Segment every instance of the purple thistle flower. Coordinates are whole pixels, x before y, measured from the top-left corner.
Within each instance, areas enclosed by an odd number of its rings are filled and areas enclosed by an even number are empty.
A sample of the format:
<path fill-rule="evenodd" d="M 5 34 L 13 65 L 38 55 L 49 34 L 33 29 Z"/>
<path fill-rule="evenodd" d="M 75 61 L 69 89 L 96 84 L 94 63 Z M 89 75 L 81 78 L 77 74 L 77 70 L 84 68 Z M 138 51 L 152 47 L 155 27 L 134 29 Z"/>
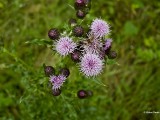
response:
<path fill-rule="evenodd" d="M 67 37 L 62 37 L 58 40 L 60 41 L 57 41 L 55 45 L 56 47 L 56 51 L 60 54 L 64 56 L 68 55 L 68 54 L 73 52 L 76 47 L 76 43 L 73 42 L 71 38 Z"/>
<path fill-rule="evenodd" d="M 106 50 L 110 49 L 112 43 L 112 39 L 106 39 L 104 46 L 104 50 Z"/>
<path fill-rule="evenodd" d="M 99 74 L 102 70 L 103 66 L 103 63 L 101 59 L 95 54 L 90 54 L 88 53 L 84 55 L 81 60 L 80 67 L 81 71 L 87 76 L 89 77 L 90 76 L 95 76 Z"/>
<path fill-rule="evenodd" d="M 64 75 L 60 75 L 56 76 L 54 75 L 50 77 L 50 81 L 53 85 L 53 88 L 51 89 L 57 90 L 55 89 L 60 89 L 60 88 L 63 84 L 65 82 L 66 78 Z"/>
<path fill-rule="evenodd" d="M 92 22 L 91 27 L 91 31 L 94 35 L 96 37 L 102 37 L 110 32 L 109 27 L 109 25 L 104 21 L 100 19 L 96 19 Z"/>

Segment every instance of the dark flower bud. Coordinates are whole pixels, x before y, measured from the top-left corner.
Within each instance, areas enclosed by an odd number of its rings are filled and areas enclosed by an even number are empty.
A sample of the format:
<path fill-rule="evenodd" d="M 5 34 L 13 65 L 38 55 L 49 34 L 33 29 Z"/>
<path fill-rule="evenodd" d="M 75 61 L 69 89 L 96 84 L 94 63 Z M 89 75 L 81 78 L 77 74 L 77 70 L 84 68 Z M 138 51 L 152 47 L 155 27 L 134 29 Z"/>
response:
<path fill-rule="evenodd" d="M 80 90 L 77 92 L 77 96 L 81 99 L 88 97 L 87 96 L 87 92 L 84 90 Z"/>
<path fill-rule="evenodd" d="M 90 90 L 87 91 L 88 96 L 91 96 L 89 97 L 93 96 L 93 92 Z"/>
<path fill-rule="evenodd" d="M 75 26 L 77 23 L 76 19 L 71 18 L 71 20 L 70 18 L 68 23 L 70 24 L 68 25 Z"/>
<path fill-rule="evenodd" d="M 71 59 L 75 62 L 80 62 L 80 58 L 81 54 L 79 51 L 73 51 L 75 52 L 71 53 Z"/>
<path fill-rule="evenodd" d="M 61 94 L 61 90 L 59 89 L 52 89 L 52 94 L 55 96 L 59 96 Z"/>
<path fill-rule="evenodd" d="M 115 59 L 117 57 L 117 53 L 114 51 L 110 51 L 108 55 L 108 58 L 111 59 Z"/>
<path fill-rule="evenodd" d="M 53 40 L 58 39 L 60 35 L 59 31 L 55 28 L 53 28 L 49 30 L 48 34 L 49 38 Z"/>
<path fill-rule="evenodd" d="M 81 10 L 77 10 L 76 15 L 79 19 L 83 19 L 86 15 L 86 13 L 85 12 Z"/>
<path fill-rule="evenodd" d="M 68 68 L 63 68 L 60 70 L 60 74 L 65 75 L 63 76 L 68 77 L 70 74 L 70 72 Z"/>
<path fill-rule="evenodd" d="M 73 29 L 73 33 L 75 36 L 80 37 L 84 34 L 84 30 L 83 27 L 78 25 L 79 26 L 75 26 Z"/>
<path fill-rule="evenodd" d="M 75 0 L 75 4 L 74 5 L 75 9 L 83 9 L 85 7 L 85 3 L 84 0 Z"/>
<path fill-rule="evenodd" d="M 55 74 L 55 69 L 51 66 L 44 66 L 44 71 L 46 76 L 48 77 L 54 74 Z"/>

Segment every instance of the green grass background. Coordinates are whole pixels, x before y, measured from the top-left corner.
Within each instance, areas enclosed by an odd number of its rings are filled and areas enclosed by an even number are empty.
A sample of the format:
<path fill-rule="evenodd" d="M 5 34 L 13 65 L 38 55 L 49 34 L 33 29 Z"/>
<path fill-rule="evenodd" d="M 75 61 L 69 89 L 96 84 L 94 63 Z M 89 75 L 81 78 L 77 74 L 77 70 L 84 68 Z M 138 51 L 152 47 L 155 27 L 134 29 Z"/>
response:
<path fill-rule="evenodd" d="M 84 24 L 90 24 L 96 17 L 104 19 L 110 23 L 112 32 L 111 36 L 113 39 L 113 49 L 118 52 L 118 56 L 116 60 L 118 64 L 107 65 L 102 74 L 94 80 L 85 78 L 79 72 L 78 65 L 76 65 L 67 58 L 65 62 L 63 58 L 53 52 L 48 44 L 46 44 L 46 40 L 49 40 L 47 33 L 50 28 L 55 27 L 59 28 L 63 30 L 71 17 L 75 17 L 75 10 L 69 6 L 74 4 L 74 0 L 0 0 L 0 120 L 160 120 L 160 114 L 147 114 L 143 111 L 155 111 L 160 112 L 160 57 L 160 0 L 92 0 L 92 7 L 90 12 L 84 20 Z M 62 89 L 62 94 L 58 97 L 52 96 L 48 82 L 48 78 L 44 77 L 43 68 L 43 63 L 54 66 L 58 72 L 59 67 L 67 66 L 71 70 L 71 74 Z M 80 89 L 92 90 L 94 94 L 93 97 L 81 100 L 77 98 L 76 93 Z"/>

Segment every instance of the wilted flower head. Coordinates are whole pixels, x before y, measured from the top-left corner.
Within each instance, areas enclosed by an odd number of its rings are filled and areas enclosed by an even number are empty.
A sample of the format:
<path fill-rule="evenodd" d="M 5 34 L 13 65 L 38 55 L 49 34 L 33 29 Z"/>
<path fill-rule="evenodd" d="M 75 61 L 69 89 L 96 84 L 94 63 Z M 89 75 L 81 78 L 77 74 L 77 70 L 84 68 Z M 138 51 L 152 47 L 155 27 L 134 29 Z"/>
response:
<path fill-rule="evenodd" d="M 106 50 L 110 48 L 112 43 L 112 39 L 106 39 L 104 47 L 104 50 Z"/>
<path fill-rule="evenodd" d="M 87 54 L 88 53 L 99 54 L 99 52 L 102 46 L 103 46 L 100 40 L 99 39 L 95 39 L 91 42 L 90 42 L 84 46 L 84 48 Z"/>
<path fill-rule="evenodd" d="M 101 59 L 95 54 L 90 54 L 88 53 L 84 55 L 81 60 L 80 67 L 81 71 L 87 76 L 94 76 L 98 75 L 101 71 L 103 66 L 103 63 Z"/>
<path fill-rule="evenodd" d="M 60 75 L 56 76 L 54 75 L 50 77 L 50 81 L 53 85 L 53 89 L 56 89 L 54 90 L 59 89 L 60 89 L 60 88 L 63 84 L 65 82 L 66 78 L 64 75 Z"/>
<path fill-rule="evenodd" d="M 93 33 L 95 37 L 102 37 L 110 32 L 109 27 L 109 25 L 104 21 L 100 19 L 96 19 L 92 22 L 91 27 L 92 28 L 90 28 L 92 33 Z"/>
<path fill-rule="evenodd" d="M 63 37 L 58 40 L 60 41 L 57 41 L 55 47 L 56 45 L 56 51 L 60 54 L 64 56 L 68 55 L 68 54 L 73 52 L 76 46 L 76 43 L 73 42 L 71 38 L 67 37 Z"/>

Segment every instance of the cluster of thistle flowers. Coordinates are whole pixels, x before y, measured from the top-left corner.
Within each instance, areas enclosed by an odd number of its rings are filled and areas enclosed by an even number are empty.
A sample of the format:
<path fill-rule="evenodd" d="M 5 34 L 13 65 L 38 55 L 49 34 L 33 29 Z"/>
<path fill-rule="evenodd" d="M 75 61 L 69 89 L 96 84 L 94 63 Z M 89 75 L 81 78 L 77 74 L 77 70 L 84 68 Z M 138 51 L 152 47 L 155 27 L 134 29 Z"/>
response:
<path fill-rule="evenodd" d="M 77 19 L 71 19 L 70 18 L 69 23 L 71 26 L 71 33 L 73 34 L 66 34 L 60 33 L 58 29 L 54 28 L 50 29 L 48 33 L 49 38 L 53 40 L 53 49 L 57 51 L 60 55 L 64 57 L 70 55 L 72 60 L 77 63 L 79 64 L 80 71 L 87 77 L 93 77 L 99 75 L 102 71 L 105 63 L 106 55 L 109 59 L 113 59 L 116 58 L 117 54 L 116 52 L 111 50 L 112 43 L 112 39 L 108 38 L 104 38 L 110 33 L 110 27 L 108 23 L 101 19 L 97 18 L 92 21 L 92 22 L 88 29 L 89 29 L 89 32 L 85 33 L 85 31 L 84 27 L 78 24 L 76 20 Z M 56 93 L 61 93 L 59 92 L 61 87 L 65 81 L 68 76 L 61 72 L 58 76 L 57 76 L 53 74 L 50 75 L 50 81 L 53 85 L 53 91 Z M 76 0 L 75 3 L 75 8 L 77 11 L 76 16 L 81 19 L 85 17 L 86 13 L 82 12 L 85 14 L 80 14 L 79 11 L 82 11 L 88 7 L 89 1 L 90 0 Z M 79 96 L 85 96 L 90 94 L 88 92 L 84 90 L 79 90 L 77 94 Z"/>
<path fill-rule="evenodd" d="M 60 88 L 66 80 L 67 78 L 70 74 L 70 72 L 68 68 L 61 68 L 57 76 L 55 73 L 55 71 L 54 67 L 50 66 L 48 66 L 44 65 L 44 71 L 46 76 L 50 78 L 50 80 L 49 80 L 52 85 L 53 93 L 54 96 L 57 96 L 61 94 L 61 92 Z"/>
<path fill-rule="evenodd" d="M 55 75 L 55 71 L 54 67 L 50 66 L 48 66 L 44 65 L 44 71 L 46 76 L 49 77 L 50 77 L 50 81 L 53 87 L 52 88 L 52 94 L 55 96 L 59 96 L 61 94 L 61 90 L 60 88 L 66 80 L 70 74 L 70 72 L 68 68 L 61 68 L 58 75 Z M 80 90 L 77 92 L 77 96 L 81 99 L 88 97 L 93 95 L 93 92 L 89 90 Z"/>
<path fill-rule="evenodd" d="M 54 41 L 55 50 L 62 56 L 72 55 L 71 56 L 72 60 L 76 62 L 79 62 L 80 70 L 85 76 L 90 77 L 99 75 L 102 71 L 104 64 L 106 54 L 107 55 L 109 59 L 114 59 L 117 55 L 115 51 L 111 51 L 111 47 L 112 41 L 111 39 L 105 39 L 105 36 L 109 34 L 110 31 L 109 26 L 104 20 L 100 19 L 95 19 L 91 24 L 90 28 L 90 32 L 87 34 L 87 38 L 83 38 L 84 30 L 82 26 L 78 25 L 75 26 L 72 31 L 75 37 L 81 37 L 81 40 L 77 43 L 71 38 L 73 37 L 65 36 L 61 36 L 55 43 Z"/>

